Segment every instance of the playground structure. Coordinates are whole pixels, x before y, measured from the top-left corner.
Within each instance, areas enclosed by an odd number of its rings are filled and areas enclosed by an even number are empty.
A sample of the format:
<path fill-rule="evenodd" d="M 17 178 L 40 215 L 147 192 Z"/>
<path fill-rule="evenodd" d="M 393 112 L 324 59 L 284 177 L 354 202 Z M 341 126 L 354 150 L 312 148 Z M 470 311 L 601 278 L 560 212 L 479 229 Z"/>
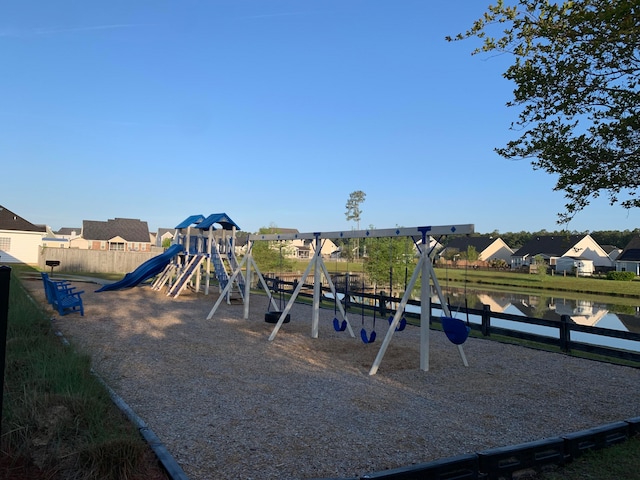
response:
<path fill-rule="evenodd" d="M 452 319 L 450 310 L 436 277 L 428 248 L 432 236 L 443 236 L 455 234 L 470 234 L 474 232 L 474 225 L 450 225 L 446 226 L 430 226 L 403 228 L 280 234 L 254 234 L 249 236 L 246 254 L 233 270 L 229 280 L 206 318 L 211 319 L 239 276 L 243 280 L 244 320 L 249 318 L 251 276 L 255 272 L 273 307 L 278 309 L 265 281 L 251 254 L 253 244 L 257 241 L 278 241 L 300 239 L 315 240 L 315 252 L 301 278 L 280 315 L 268 340 L 273 341 L 286 319 L 308 276 L 314 271 L 311 331 L 311 338 L 318 338 L 319 308 L 322 295 L 321 286 L 321 275 L 325 277 L 333 297 L 337 298 L 337 292 L 321 255 L 322 239 L 378 238 L 387 237 L 411 237 L 419 254 L 419 259 L 388 329 L 376 358 L 368 374 L 375 375 L 395 332 L 400 330 L 399 326 L 411 293 L 418 279 L 421 278 L 421 288 L 420 299 L 430 299 L 430 286 L 433 285 L 442 306 L 443 316 Z M 420 369 L 427 372 L 429 368 L 430 301 L 421 301 L 420 319 L 428 319 L 420 322 Z M 341 302 L 336 302 L 336 306 L 350 336 L 356 338 Z M 469 366 L 461 342 L 451 342 L 456 345 L 463 364 Z M 242 277 L 243 267 L 246 273 Z"/>
<path fill-rule="evenodd" d="M 176 245 L 181 247 L 182 253 L 173 259 L 156 278 L 152 285 L 152 290 L 162 290 L 164 286 L 168 285 L 167 296 L 178 297 L 183 290 L 189 287 L 198 292 L 202 290 L 207 296 L 211 288 L 212 273 L 214 275 L 220 292 L 225 291 L 225 298 L 229 301 L 236 295 L 243 296 L 245 289 L 244 278 L 241 271 L 230 280 L 229 271 L 237 271 L 238 263 L 235 255 L 236 231 L 241 229 L 226 213 L 215 213 L 206 217 L 202 215 L 192 215 L 175 227 L 176 231 L 172 247 Z"/>

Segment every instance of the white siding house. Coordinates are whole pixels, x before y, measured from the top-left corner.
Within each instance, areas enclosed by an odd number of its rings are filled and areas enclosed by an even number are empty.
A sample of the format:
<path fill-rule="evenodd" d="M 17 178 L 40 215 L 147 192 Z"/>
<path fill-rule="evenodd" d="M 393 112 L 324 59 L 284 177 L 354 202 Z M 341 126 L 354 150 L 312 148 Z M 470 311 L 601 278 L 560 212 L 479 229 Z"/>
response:
<path fill-rule="evenodd" d="M 618 271 L 627 271 L 634 272 L 636 276 L 640 276 L 640 237 L 634 237 L 625 247 L 621 254 L 617 258 L 615 262 L 617 272 Z"/>
<path fill-rule="evenodd" d="M 576 274 L 579 276 L 592 276 L 595 270 L 593 260 L 577 257 L 564 256 L 556 259 L 556 273 L 563 273 Z"/>
<path fill-rule="evenodd" d="M 0 205 L 0 263 L 16 263 L 37 264 L 43 237 L 47 236 L 47 227 L 35 225 Z"/>
<path fill-rule="evenodd" d="M 512 269 L 532 264 L 535 257 L 539 255 L 543 258 L 548 265 L 555 268 L 559 258 L 564 257 L 568 257 L 577 258 L 592 262 L 594 267 L 611 268 L 614 264 L 604 249 L 589 235 L 555 235 L 551 236 L 536 236 L 526 243 L 512 255 L 511 260 Z"/>

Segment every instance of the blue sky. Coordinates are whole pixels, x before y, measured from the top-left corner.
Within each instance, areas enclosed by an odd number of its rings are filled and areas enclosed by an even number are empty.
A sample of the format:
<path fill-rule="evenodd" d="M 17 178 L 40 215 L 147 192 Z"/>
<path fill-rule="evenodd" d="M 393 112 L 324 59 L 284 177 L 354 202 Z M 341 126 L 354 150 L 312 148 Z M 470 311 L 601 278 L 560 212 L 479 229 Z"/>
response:
<path fill-rule="evenodd" d="M 356 225 L 345 220 L 345 205 L 352 191 L 365 191 L 360 228 L 473 223 L 479 232 L 557 229 L 556 216 L 565 204 L 562 193 L 552 191 L 556 179 L 544 172 L 534 171 L 527 161 L 506 161 L 492 150 L 515 136 L 508 128 L 518 112 L 505 106 L 514 87 L 500 76 L 511 60 L 505 56 L 470 56 L 474 41 L 447 43 L 443 37 L 465 30 L 490 3 L 471 0 L 436 2 L 421 0 L 161 0 L 57 1 L 4 0 L 0 5 L 0 113 L 1 205 L 32 222 L 58 227 L 80 227 L 83 221 L 120 217 L 145 219 L 151 229 L 174 226 L 190 215 L 226 212 L 244 231 L 272 225 L 308 232 L 349 229 Z M 571 230 L 636 229 L 639 213 L 609 206 L 604 198 L 583 211 L 568 225 Z"/>

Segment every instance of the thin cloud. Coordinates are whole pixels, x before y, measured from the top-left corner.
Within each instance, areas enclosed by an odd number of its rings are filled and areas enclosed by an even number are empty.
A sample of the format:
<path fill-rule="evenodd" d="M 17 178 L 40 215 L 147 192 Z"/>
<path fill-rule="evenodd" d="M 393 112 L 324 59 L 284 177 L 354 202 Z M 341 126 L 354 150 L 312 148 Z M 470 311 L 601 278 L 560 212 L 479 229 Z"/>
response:
<path fill-rule="evenodd" d="M 176 123 L 174 124 L 169 123 L 153 122 L 154 123 L 127 120 L 94 118 L 87 120 L 86 118 L 77 116 L 61 115 L 34 114 L 30 113 L 6 111 L 0 111 L 0 120 L 9 119 L 14 119 L 17 121 L 35 123 L 43 122 L 47 124 L 67 127 L 79 125 L 84 126 L 91 124 L 102 126 L 110 126 L 128 128 L 144 128 L 148 127 L 155 128 L 165 128 L 174 129 L 180 125 Z"/>
<path fill-rule="evenodd" d="M 103 25 L 99 25 L 75 27 L 46 28 L 30 29 L 0 29 L 0 37 L 31 37 L 45 35 L 52 35 L 64 33 L 89 32 L 93 31 L 112 30 L 149 26 L 151 24 L 107 24 Z"/>
<path fill-rule="evenodd" d="M 265 14 L 254 15 L 243 17 L 244 18 L 249 18 L 253 19 L 266 18 L 276 17 L 291 16 L 295 16 L 311 14 L 312 12 L 306 11 L 308 12 L 285 12 L 281 13 Z"/>

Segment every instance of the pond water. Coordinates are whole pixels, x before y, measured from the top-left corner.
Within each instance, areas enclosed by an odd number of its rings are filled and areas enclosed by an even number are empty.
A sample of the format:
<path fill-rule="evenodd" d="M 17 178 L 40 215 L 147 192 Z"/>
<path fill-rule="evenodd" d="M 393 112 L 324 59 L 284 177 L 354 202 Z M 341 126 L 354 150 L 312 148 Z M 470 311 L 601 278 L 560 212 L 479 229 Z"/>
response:
<path fill-rule="evenodd" d="M 481 310 L 484 305 L 489 305 L 491 311 L 518 316 L 550 320 L 559 322 L 562 315 L 567 315 L 576 324 L 627 332 L 640 333 L 640 300 L 636 306 L 623 305 L 593 301 L 587 298 L 573 299 L 547 293 L 541 294 L 527 294 L 501 291 L 497 292 L 468 287 L 466 293 L 468 308 Z M 572 331 L 571 337 L 574 341 L 640 352 L 640 342 Z M 492 318 L 490 325 L 507 329 L 537 334 L 558 339 L 559 329 L 507 320 Z M 465 292 L 463 288 L 442 287 L 443 294 L 449 300 L 452 316 L 467 319 L 463 311 L 465 305 Z M 469 323 L 481 324 L 481 317 L 477 315 L 469 315 Z M 418 314 L 421 308 L 407 304 L 405 311 Z M 432 291 L 432 302 L 439 304 L 439 299 L 436 293 Z M 439 316 L 441 311 L 434 308 L 433 315 Z M 357 303 L 359 299 L 352 296 L 352 302 Z M 338 298 L 342 299 L 343 295 L 338 293 Z"/>
<path fill-rule="evenodd" d="M 592 301 L 587 298 L 571 299 L 559 295 L 547 294 L 530 294 L 490 291 L 472 288 L 468 288 L 466 294 L 468 308 L 482 309 L 484 305 L 489 305 L 492 312 L 497 312 L 526 317 L 540 318 L 548 320 L 560 321 L 561 315 L 568 315 L 573 322 L 577 324 L 628 332 L 640 333 L 640 300 L 636 306 L 621 305 Z M 579 332 L 572 332 L 572 340 L 587 343 L 640 352 L 640 342 L 626 340 Z M 558 338 L 558 329 L 493 318 L 491 322 L 493 326 L 543 335 Z M 464 317 L 465 297 L 464 288 L 442 288 L 444 294 L 449 300 L 452 315 L 460 318 Z M 470 315 L 468 320 L 472 323 L 481 324 L 480 316 Z M 432 302 L 439 303 L 437 295 L 433 291 Z M 416 307 L 408 306 L 407 310 L 420 310 Z M 439 315 L 441 311 L 434 311 L 434 315 Z"/>

